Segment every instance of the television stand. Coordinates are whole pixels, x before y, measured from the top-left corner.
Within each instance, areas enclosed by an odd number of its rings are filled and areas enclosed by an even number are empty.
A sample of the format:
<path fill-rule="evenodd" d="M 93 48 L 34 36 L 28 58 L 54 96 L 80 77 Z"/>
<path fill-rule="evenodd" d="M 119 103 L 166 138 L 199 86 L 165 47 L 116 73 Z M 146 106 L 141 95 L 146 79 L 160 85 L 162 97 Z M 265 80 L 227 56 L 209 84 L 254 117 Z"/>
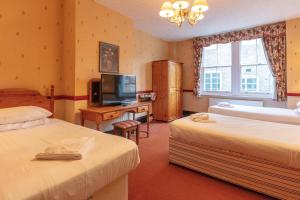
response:
<path fill-rule="evenodd" d="M 140 132 L 145 132 L 147 133 L 147 137 L 149 137 L 149 130 L 150 114 L 150 110 L 151 102 L 140 102 L 128 105 L 108 106 L 96 107 L 92 106 L 85 109 L 79 109 L 81 113 L 81 125 L 84 126 L 86 120 L 92 121 L 96 123 L 96 129 L 100 131 L 100 126 L 101 122 L 106 121 L 107 121 L 121 117 L 124 113 L 133 113 L 133 119 L 135 119 L 135 114 L 138 113 L 147 113 L 147 131 L 142 131 Z"/>

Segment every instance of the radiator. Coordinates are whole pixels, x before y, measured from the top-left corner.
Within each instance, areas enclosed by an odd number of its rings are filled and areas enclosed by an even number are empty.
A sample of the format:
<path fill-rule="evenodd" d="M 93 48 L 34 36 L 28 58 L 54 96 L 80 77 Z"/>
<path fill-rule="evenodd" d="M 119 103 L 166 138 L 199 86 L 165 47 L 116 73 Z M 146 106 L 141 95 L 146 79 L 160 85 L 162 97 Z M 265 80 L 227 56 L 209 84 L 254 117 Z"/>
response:
<path fill-rule="evenodd" d="M 227 102 L 231 104 L 241 105 L 250 106 L 254 106 L 263 107 L 263 101 L 255 100 L 238 100 L 234 99 L 218 98 L 209 98 L 209 106 L 217 105 L 218 103 L 223 102 Z"/>

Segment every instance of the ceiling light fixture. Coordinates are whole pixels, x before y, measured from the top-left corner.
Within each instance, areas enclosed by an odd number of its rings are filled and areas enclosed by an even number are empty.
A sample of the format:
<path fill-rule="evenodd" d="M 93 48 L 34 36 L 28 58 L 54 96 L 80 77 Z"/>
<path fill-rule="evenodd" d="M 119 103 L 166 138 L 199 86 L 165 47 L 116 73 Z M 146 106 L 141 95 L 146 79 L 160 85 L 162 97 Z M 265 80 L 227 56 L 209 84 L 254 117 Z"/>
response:
<path fill-rule="evenodd" d="M 174 0 L 172 1 L 167 1 L 162 4 L 159 14 L 161 17 L 166 18 L 172 23 L 176 23 L 180 28 L 182 24 L 187 18 L 189 24 L 194 25 L 200 20 L 204 18 L 204 14 L 202 14 L 208 10 L 208 5 L 207 0 L 195 0 L 192 5 L 190 10 L 189 8 L 190 4 L 188 1 L 184 0 Z"/>

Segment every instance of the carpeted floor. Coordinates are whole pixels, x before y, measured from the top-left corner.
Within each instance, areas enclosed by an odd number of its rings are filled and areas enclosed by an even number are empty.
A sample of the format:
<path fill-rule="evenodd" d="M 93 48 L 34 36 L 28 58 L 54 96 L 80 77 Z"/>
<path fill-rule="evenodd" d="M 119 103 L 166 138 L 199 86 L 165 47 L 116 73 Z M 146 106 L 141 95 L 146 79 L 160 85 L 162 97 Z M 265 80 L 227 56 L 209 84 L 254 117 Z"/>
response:
<path fill-rule="evenodd" d="M 168 123 L 152 123 L 150 127 L 150 138 L 141 138 L 139 148 L 140 152 L 141 162 L 137 169 L 132 172 L 129 176 L 129 200 L 216 200 L 246 200 L 269 199 L 270 198 L 242 188 L 233 185 L 187 169 L 173 165 L 168 163 L 168 139 L 170 132 Z M 144 137 L 143 132 L 141 137 Z"/>

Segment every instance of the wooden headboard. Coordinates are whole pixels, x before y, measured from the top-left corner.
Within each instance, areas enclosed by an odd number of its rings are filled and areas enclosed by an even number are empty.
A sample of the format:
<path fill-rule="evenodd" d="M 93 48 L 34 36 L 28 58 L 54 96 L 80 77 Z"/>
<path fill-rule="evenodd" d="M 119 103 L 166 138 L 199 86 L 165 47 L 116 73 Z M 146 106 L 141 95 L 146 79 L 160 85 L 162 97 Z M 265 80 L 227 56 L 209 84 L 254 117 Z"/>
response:
<path fill-rule="evenodd" d="M 0 89 L 0 108 L 5 108 L 21 106 L 36 106 L 44 108 L 48 110 L 53 113 L 54 113 L 54 86 L 51 86 L 50 93 L 50 97 L 44 96 L 41 95 L 38 91 L 26 89 L 18 89 L 12 88 L 14 89 Z"/>

